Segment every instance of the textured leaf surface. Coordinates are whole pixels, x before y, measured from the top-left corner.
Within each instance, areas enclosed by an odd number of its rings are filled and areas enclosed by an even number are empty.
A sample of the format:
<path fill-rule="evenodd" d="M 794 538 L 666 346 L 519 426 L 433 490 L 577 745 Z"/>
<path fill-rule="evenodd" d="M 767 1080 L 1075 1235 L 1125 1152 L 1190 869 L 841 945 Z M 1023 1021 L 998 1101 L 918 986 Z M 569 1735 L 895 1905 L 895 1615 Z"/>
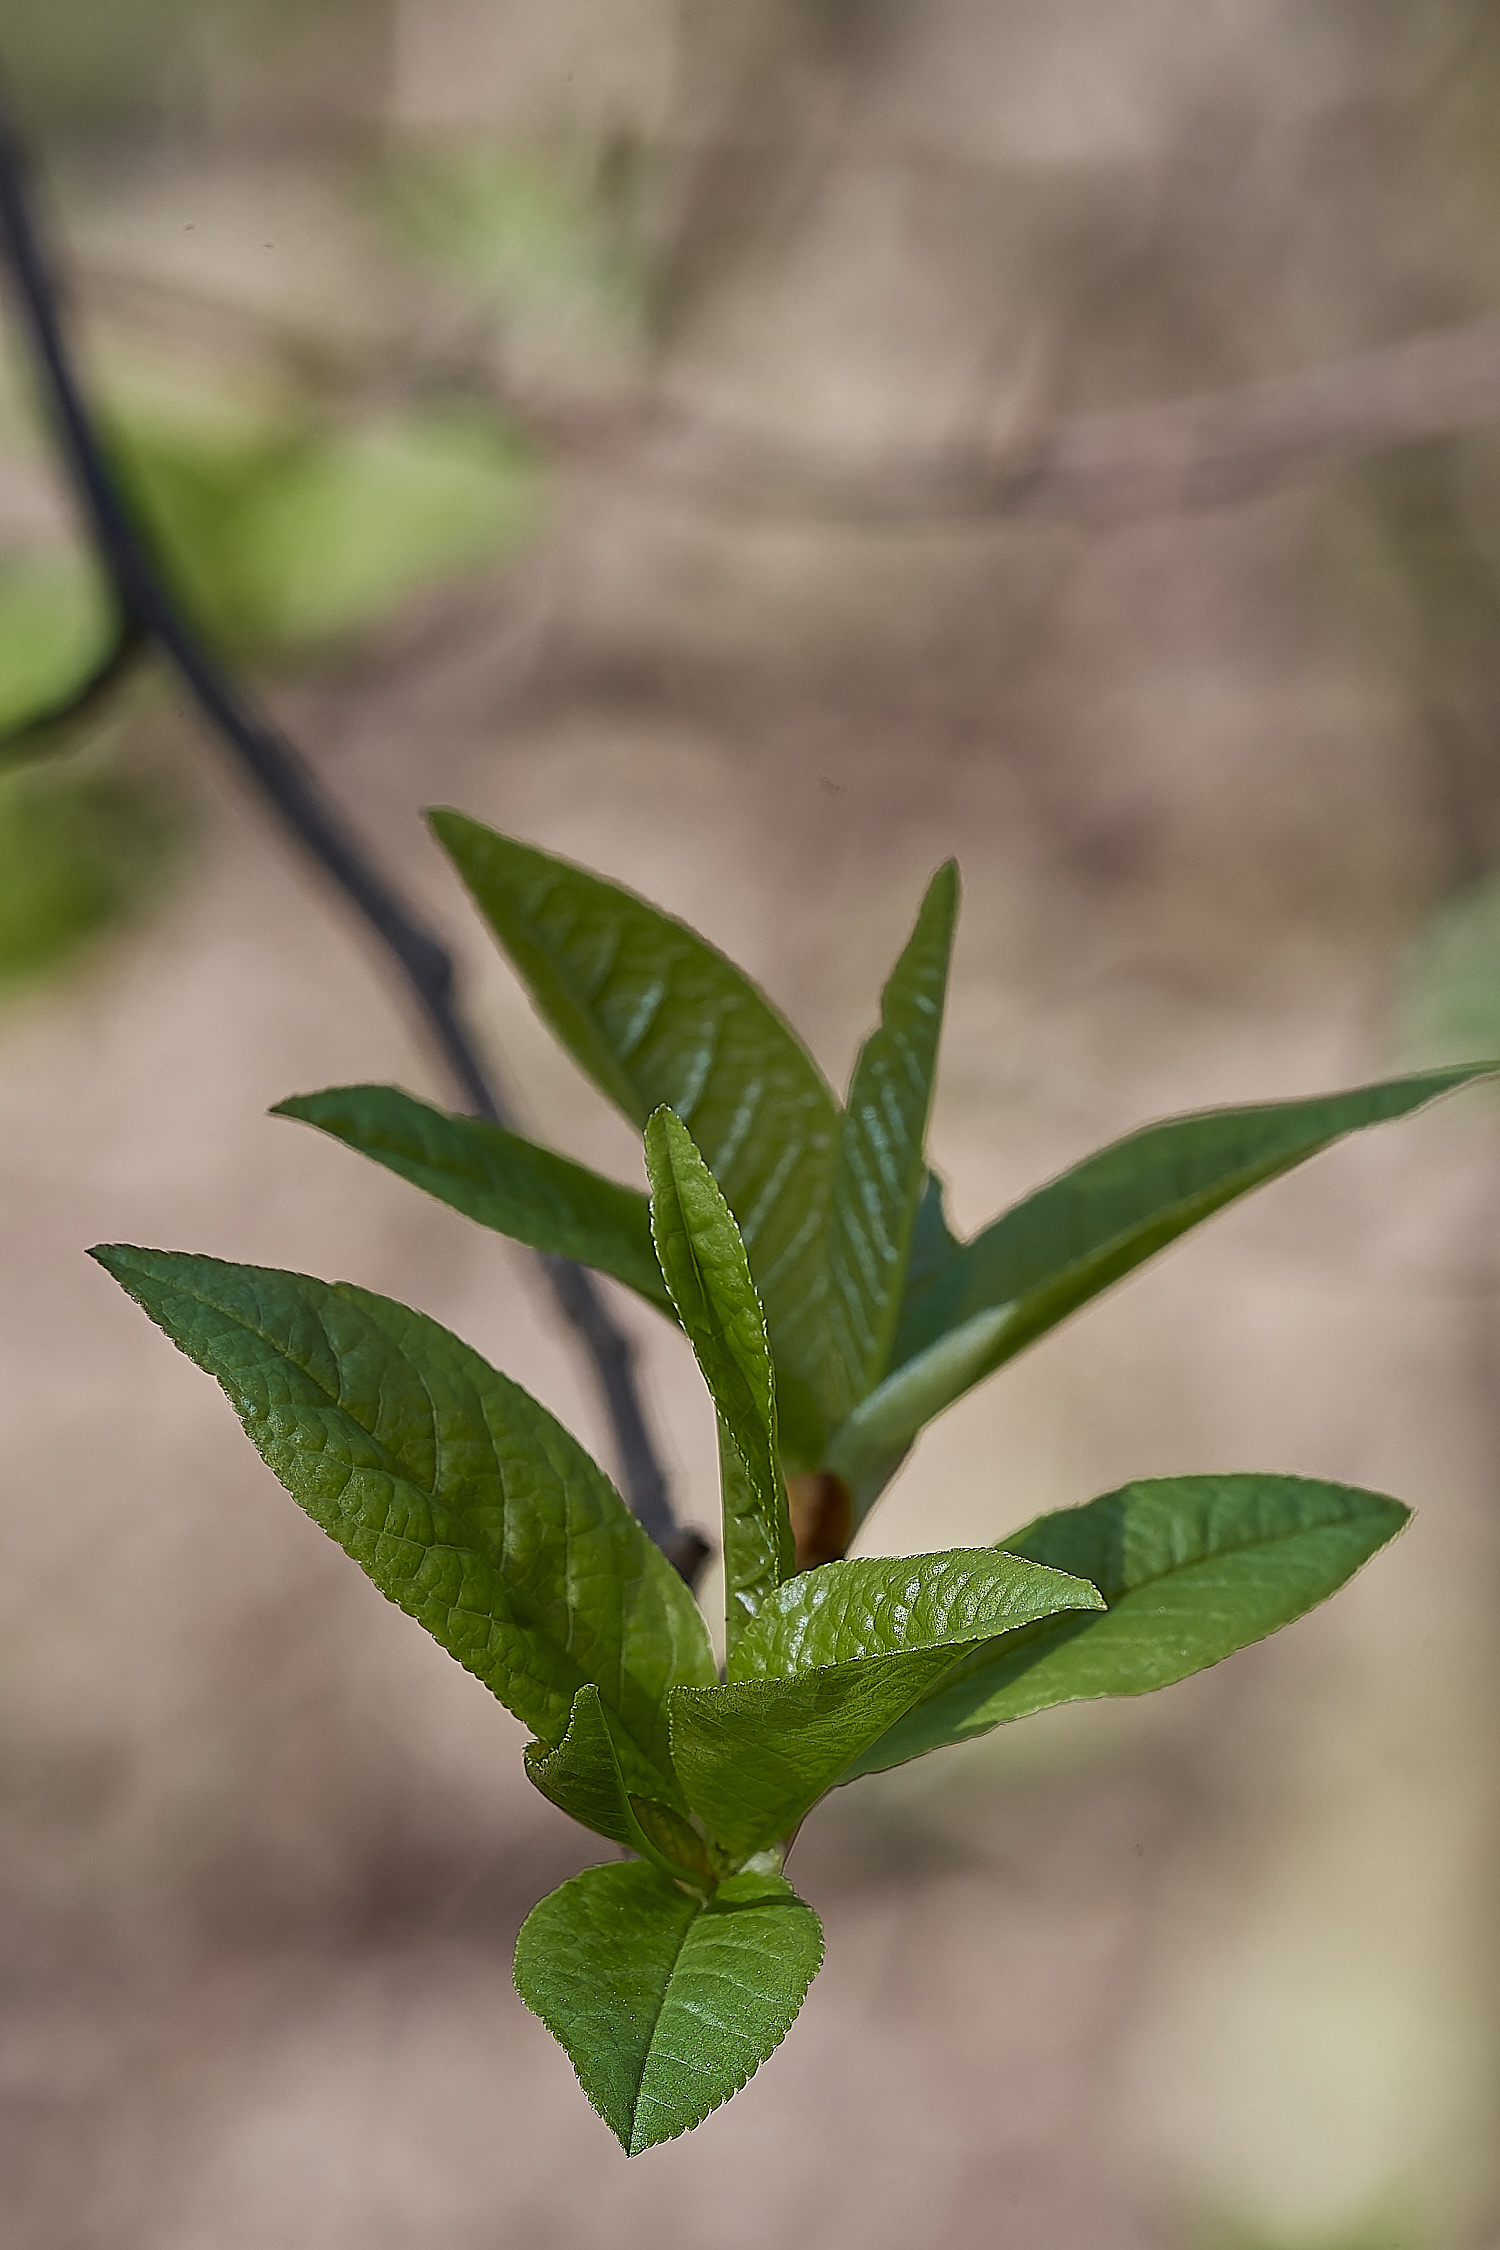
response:
<path fill-rule="evenodd" d="M 1094 1587 L 1055 1572 L 993 1571 L 985 1564 L 993 1549 L 910 1559 L 894 1566 L 862 1561 L 829 1564 L 781 1589 L 788 1606 L 781 1645 L 766 1634 L 776 1659 L 828 1645 L 887 1650 L 783 1677 L 758 1677 L 708 1689 L 676 1689 L 671 1695 L 673 1757 L 689 1803 L 715 1837 L 732 1851 L 747 1854 L 790 1837 L 808 1810 L 844 1775 L 846 1769 L 951 1669 L 958 1648 L 1012 1631 L 1033 1618 L 1100 1603 Z M 832 1590 L 820 1601 L 817 1588 L 826 1579 Z M 922 1564 L 930 1565 L 930 1581 L 923 1586 Z"/>
<path fill-rule="evenodd" d="M 540 1405 L 437 1323 L 394 1302 L 345 1285 L 183 1254 L 111 1246 L 93 1253 L 183 1351 L 220 1382 L 259 1452 L 301 1506 L 351 1555 L 387 1596 L 414 1617 L 546 1742 L 563 1738 L 578 1688 L 592 1680 L 604 1698 L 630 1786 L 676 1802 L 663 1697 L 673 1681 L 711 1682 L 715 1674 L 702 1620 L 685 1587 L 579 1443 Z"/>
<path fill-rule="evenodd" d="M 641 1799 L 629 1792 L 597 1686 L 587 1682 L 576 1694 L 567 1731 L 555 1748 L 535 1742 L 526 1749 L 525 1766 L 528 1778 L 543 1796 L 590 1830 L 628 1848 L 674 1875 L 685 1874 L 711 1886 L 712 1872 L 701 1839 L 669 1806 Z"/>
<path fill-rule="evenodd" d="M 646 1196 L 487 1121 L 443 1112 L 394 1087 L 369 1085 L 334 1089 L 286 1100 L 271 1112 L 314 1125 L 474 1220 L 543 1253 L 572 1259 L 619 1279 L 664 1312 L 671 1309 L 652 1243 Z"/>
<path fill-rule="evenodd" d="M 795 1564 L 795 1551 L 779 1460 L 775 1383 L 764 1317 L 750 1274 L 744 1246 L 723 1195 L 683 1123 L 666 1109 L 649 1120 L 644 1141 L 651 1188 L 651 1221 L 658 1259 L 682 1327 L 689 1338 L 726 1434 L 744 1472 L 742 1479 L 722 1457 L 727 1618 L 731 1658 L 741 1630 Z"/>
<path fill-rule="evenodd" d="M 882 994 L 881 1023 L 862 1048 L 851 1083 L 832 1180 L 829 1220 L 831 1392 L 839 1391 L 845 1414 L 884 1373 L 896 1328 L 917 1214 L 926 1182 L 924 1150 L 959 897 L 957 866 L 949 861 L 932 879 L 914 929 Z"/>
<path fill-rule="evenodd" d="M 837 1561 L 797 1576 L 776 1590 L 741 1642 L 741 1677 L 783 1678 L 820 1667 L 852 1663 L 906 1649 L 984 1640 L 1064 1611 L 1102 1608 L 1102 1597 L 1081 1573 L 1067 1574 L 991 1547 L 896 1558 L 868 1557 Z"/>
<path fill-rule="evenodd" d="M 707 1904 L 688 1896 L 651 1868 L 638 1863 L 593 1868 L 563 1885 L 535 1908 L 522 1927 L 516 1950 L 515 1979 L 520 1996 L 565 2048 L 590 2101 L 632 2156 L 689 2130 L 742 2087 L 785 2036 L 822 1961 L 822 1933 L 816 1916 L 781 1877 L 744 1875 L 729 1879 Z"/>
<path fill-rule="evenodd" d="M 767 1318 L 780 1377 L 783 1438 L 804 1466 L 815 1465 L 827 1411 L 814 1394 L 822 1380 L 827 1282 L 823 1214 L 839 1124 L 838 1104 L 804 1047 L 752 982 L 694 932 L 629 892 L 453 812 L 434 812 L 432 825 L 550 1026 L 597 1085 L 640 1127 L 658 1107 L 668 1106 L 689 1126 L 740 1227 Z"/>
<path fill-rule="evenodd" d="M 1244 1474 L 1153 1480 L 1132 1484 L 1081 1507 L 1045 1515 L 1005 1542 L 1007 1551 L 1091 1578 L 1109 1603 L 1104 1615 L 1066 1618 L 1019 1633 L 1000 1650 L 962 1661 L 948 1681 L 857 1761 L 856 1772 L 876 1771 L 1055 1704 L 1081 1699 L 1145 1693 L 1199 1671 L 1299 1617 L 1332 1594 L 1404 1526 L 1410 1511 L 1393 1499 L 1357 1488 L 1286 1476 Z"/>
<path fill-rule="evenodd" d="M 967 1244 L 922 1300 L 920 1321 L 909 1323 L 904 1341 L 911 1353 L 830 1442 L 828 1459 L 857 1491 L 866 1489 L 872 1468 L 935 1413 L 1110 1284 L 1238 1197 L 1294 1168 L 1352 1131 L 1402 1116 L 1500 1066 L 1480 1064 L 1435 1071 L 1316 1099 L 1202 1113 L 1154 1124 L 1104 1149 L 1022 1202 Z M 981 1337 L 983 1349 L 957 1349 Z"/>

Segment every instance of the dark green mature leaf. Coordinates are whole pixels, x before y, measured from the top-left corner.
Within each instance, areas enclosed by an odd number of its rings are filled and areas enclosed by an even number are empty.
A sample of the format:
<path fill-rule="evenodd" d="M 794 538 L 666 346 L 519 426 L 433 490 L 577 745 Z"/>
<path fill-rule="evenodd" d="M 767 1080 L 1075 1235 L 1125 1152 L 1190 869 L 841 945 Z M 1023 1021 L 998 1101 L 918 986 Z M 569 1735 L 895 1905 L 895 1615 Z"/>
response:
<path fill-rule="evenodd" d="M 516 1990 L 568 2053 L 588 2099 L 632 2156 L 691 2129 L 742 2087 L 786 2035 L 822 1962 L 823 1940 L 817 1917 L 780 1876 L 744 1874 L 729 1879 L 706 1903 L 686 1894 L 650 1867 L 636 1863 L 593 1868 L 566 1883 L 535 1907 L 521 1929 L 515 1960 Z"/>
<path fill-rule="evenodd" d="M 914 929 L 883 992 L 880 1026 L 863 1045 L 851 1084 L 831 1186 L 829 1238 L 831 1289 L 828 1324 L 833 1362 L 828 1388 L 841 1390 L 845 1414 L 874 1386 L 886 1369 L 897 1324 L 914 1229 L 926 1182 L 924 1148 L 959 897 L 958 869 L 951 860 L 932 878 Z"/>
<path fill-rule="evenodd" d="M 1005 1542 L 1007 1551 L 1093 1579 L 1108 1601 L 1104 1615 L 1064 1618 L 1013 1636 L 1003 1647 L 963 1660 L 932 1695 L 857 1759 L 847 1778 L 888 1767 L 1056 1704 L 1080 1699 L 1140 1694 L 1187 1677 L 1299 1617 L 1332 1594 L 1405 1525 L 1410 1512 L 1396 1500 L 1360 1489 L 1289 1476 L 1243 1474 L 1150 1480 L 1132 1484 L 1081 1507 L 1043 1516 Z"/>
<path fill-rule="evenodd" d="M 628 1790 L 607 1714 L 596 1686 L 590 1681 L 578 1690 L 566 1734 L 554 1749 L 540 1742 L 529 1745 L 524 1758 L 527 1777 L 540 1793 L 587 1828 L 630 1849 L 676 1878 L 685 1877 L 707 1890 L 713 1887 L 713 1872 L 701 1837 L 667 1805 L 642 1799 Z"/>
<path fill-rule="evenodd" d="M 958 1649 L 1006 1635 L 1043 1617 L 1103 1606 L 1095 1588 L 1075 1577 L 1029 1566 L 986 1548 L 904 1559 L 836 1562 L 791 1581 L 773 1597 L 773 1607 L 741 1642 L 742 1657 L 764 1666 L 763 1675 L 708 1689 L 680 1688 L 671 1692 L 673 1757 L 689 1803 L 716 1839 L 741 1855 L 790 1838 L 807 1811 L 843 1776 L 844 1770 L 950 1671 Z M 769 1676 L 774 1665 L 799 1668 L 790 1676 Z"/>
<path fill-rule="evenodd" d="M 1238 1197 L 1291 1169 L 1355 1130 L 1408 1114 L 1450 1090 L 1497 1071 L 1500 1065 L 1485 1063 L 1423 1073 L 1326 1097 L 1190 1115 L 1149 1126 L 1095 1154 L 1012 1209 L 964 1247 L 922 1302 L 921 1319 L 906 1330 L 907 1357 L 830 1440 L 826 1462 L 858 1492 L 868 1492 L 872 1469 L 911 1439 L 924 1422 L 1104 1288 Z"/>
<path fill-rule="evenodd" d="M 608 1273 L 669 1314 L 671 1307 L 652 1244 L 646 1196 L 485 1120 L 443 1112 L 394 1087 L 366 1085 L 332 1089 L 283 1101 L 271 1112 L 317 1126 L 470 1218 L 547 1255 L 565 1257 Z"/>
<path fill-rule="evenodd" d="M 657 1254 L 670 1294 L 744 1475 L 743 1481 L 724 1463 L 724 1528 L 728 1645 L 732 1665 L 739 1634 L 768 1596 L 795 1569 L 795 1549 L 778 1455 L 776 1390 L 764 1317 L 750 1274 L 744 1246 L 722 1193 L 683 1123 L 669 1110 L 661 1110 L 646 1125 L 645 1152 L 651 1187 L 651 1221 Z"/>
<path fill-rule="evenodd" d="M 545 1409 L 433 1320 L 357 1288 L 200 1257 L 113 1245 L 92 1253 L 183 1351 L 220 1382 L 259 1452 L 298 1502 L 365 1570 L 382 1592 L 420 1622 L 546 1742 L 563 1738 L 579 1686 L 598 1685 L 631 1788 L 678 1805 L 663 1697 L 673 1682 L 712 1682 L 715 1672 L 702 1620 L 686 1588 L 587 1454 Z"/>
<path fill-rule="evenodd" d="M 551 855 L 513 841 L 453 811 L 431 815 L 436 833 L 528 988 L 535 1006 L 588 1075 L 640 1127 L 658 1107 L 668 1106 L 688 1125 L 740 1228 L 766 1314 L 779 1375 L 783 1444 L 796 1465 L 815 1467 L 831 1408 L 823 1399 L 827 1281 L 823 1213 L 839 1126 L 838 1103 L 801 1043 L 755 985 L 697 934 L 634 895 Z"/>

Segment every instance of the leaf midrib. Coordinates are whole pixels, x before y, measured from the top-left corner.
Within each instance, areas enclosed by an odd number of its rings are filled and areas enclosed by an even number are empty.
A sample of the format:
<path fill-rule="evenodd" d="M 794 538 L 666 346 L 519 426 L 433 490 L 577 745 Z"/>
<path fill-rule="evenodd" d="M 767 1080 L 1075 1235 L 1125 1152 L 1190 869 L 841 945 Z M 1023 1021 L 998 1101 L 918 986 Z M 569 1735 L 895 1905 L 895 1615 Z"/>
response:
<path fill-rule="evenodd" d="M 435 1461 L 433 1486 L 429 1487 L 375 1431 L 365 1431 L 342 1398 L 331 1392 L 317 1374 L 281 1346 L 274 1337 L 259 1326 L 187 1285 L 180 1293 L 202 1309 L 217 1314 L 294 1365 L 336 1411 L 345 1414 L 395 1468 L 392 1472 L 432 1504 L 442 1507 L 467 1525 L 469 1513 L 461 1500 L 449 1501 L 435 1489 L 440 1476 L 444 1439 L 437 1405 L 423 1372 L 403 1353 L 403 1362 L 419 1384 L 432 1416 Z M 570 1647 L 557 1641 L 536 1618 L 529 1604 L 505 1574 L 481 1554 L 480 1558 L 503 1585 L 517 1625 L 540 1635 L 576 1675 L 572 1694 L 585 1684 L 601 1685 L 582 1671 Z M 567 1480 L 562 1479 L 567 1561 L 565 1588 L 571 1618 L 577 1605 L 573 1578 L 575 1542 L 571 1522 L 572 1499 Z M 655 1753 L 641 1743 L 625 1718 L 618 1693 L 611 1709 L 627 1738 L 652 1774 L 662 1775 Z M 626 1671 L 625 1636 L 621 1634 L 618 1667 L 622 1678 Z M 319 1315 L 324 1338 L 336 1363 L 340 1357 Z M 496 1473 L 505 1496 L 505 1480 L 497 1460 Z M 493 1451 L 493 1439 L 486 1422 L 486 1438 Z M 505 1513 L 508 1522 L 511 1512 L 507 1497 Z"/>

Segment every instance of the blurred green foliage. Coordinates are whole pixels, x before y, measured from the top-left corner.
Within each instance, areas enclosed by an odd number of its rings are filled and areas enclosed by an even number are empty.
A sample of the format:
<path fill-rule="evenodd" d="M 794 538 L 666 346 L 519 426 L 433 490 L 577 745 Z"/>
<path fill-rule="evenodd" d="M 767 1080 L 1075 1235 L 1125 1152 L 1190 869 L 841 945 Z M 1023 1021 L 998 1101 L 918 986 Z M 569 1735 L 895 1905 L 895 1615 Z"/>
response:
<path fill-rule="evenodd" d="M 166 419 L 137 418 L 116 425 L 113 448 L 123 478 L 171 581 L 200 626 L 229 654 L 261 657 L 295 653 L 374 624 L 421 586 L 504 557 L 523 545 L 538 523 L 543 497 L 543 466 L 531 445 L 490 412 L 445 405 L 349 426 L 227 421 L 209 430 Z"/>
<path fill-rule="evenodd" d="M 436 146 L 407 152 L 391 167 L 382 184 L 381 203 L 388 226 L 399 243 L 451 278 L 497 318 L 634 333 L 640 326 L 649 283 L 647 259 L 635 236 L 631 164 L 627 154 L 611 149 L 597 175 L 587 178 L 542 154 L 494 146 Z"/>
<path fill-rule="evenodd" d="M 81 768 L 71 759 L 66 766 L 48 764 L 0 776 L 0 995 L 78 958 L 95 940 L 146 902 L 168 869 L 183 825 L 166 787 L 95 766 Z"/>
<path fill-rule="evenodd" d="M 108 651 L 113 629 L 111 606 L 97 572 L 79 555 L 57 554 L 0 566 L 0 738 L 22 726 L 39 713 L 66 703 L 96 670 Z"/>

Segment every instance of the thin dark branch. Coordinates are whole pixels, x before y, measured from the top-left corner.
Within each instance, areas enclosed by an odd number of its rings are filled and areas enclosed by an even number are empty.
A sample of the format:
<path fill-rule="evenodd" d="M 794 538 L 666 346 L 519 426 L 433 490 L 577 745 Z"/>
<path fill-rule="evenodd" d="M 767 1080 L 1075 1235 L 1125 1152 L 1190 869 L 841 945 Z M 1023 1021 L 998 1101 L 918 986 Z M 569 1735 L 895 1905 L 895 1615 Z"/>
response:
<path fill-rule="evenodd" d="M 416 1005 L 464 1100 L 475 1113 L 498 1123 L 509 1121 L 459 1009 L 452 957 L 372 860 L 291 742 L 260 715 L 230 672 L 210 653 L 168 586 L 121 495 L 85 399 L 64 332 L 57 289 L 33 213 L 20 145 L 0 103 L 0 242 L 41 371 L 62 455 L 128 629 L 137 641 L 151 641 L 171 662 L 240 768 L 303 849 L 321 866 L 401 969 Z M 591 1274 L 560 1260 L 541 1263 L 560 1310 L 590 1358 L 613 1425 L 622 1479 L 643 1527 L 690 1580 L 703 1560 L 704 1544 L 675 1520 L 664 1475 L 649 1436 L 634 1374 L 632 1345 L 613 1319 Z"/>

